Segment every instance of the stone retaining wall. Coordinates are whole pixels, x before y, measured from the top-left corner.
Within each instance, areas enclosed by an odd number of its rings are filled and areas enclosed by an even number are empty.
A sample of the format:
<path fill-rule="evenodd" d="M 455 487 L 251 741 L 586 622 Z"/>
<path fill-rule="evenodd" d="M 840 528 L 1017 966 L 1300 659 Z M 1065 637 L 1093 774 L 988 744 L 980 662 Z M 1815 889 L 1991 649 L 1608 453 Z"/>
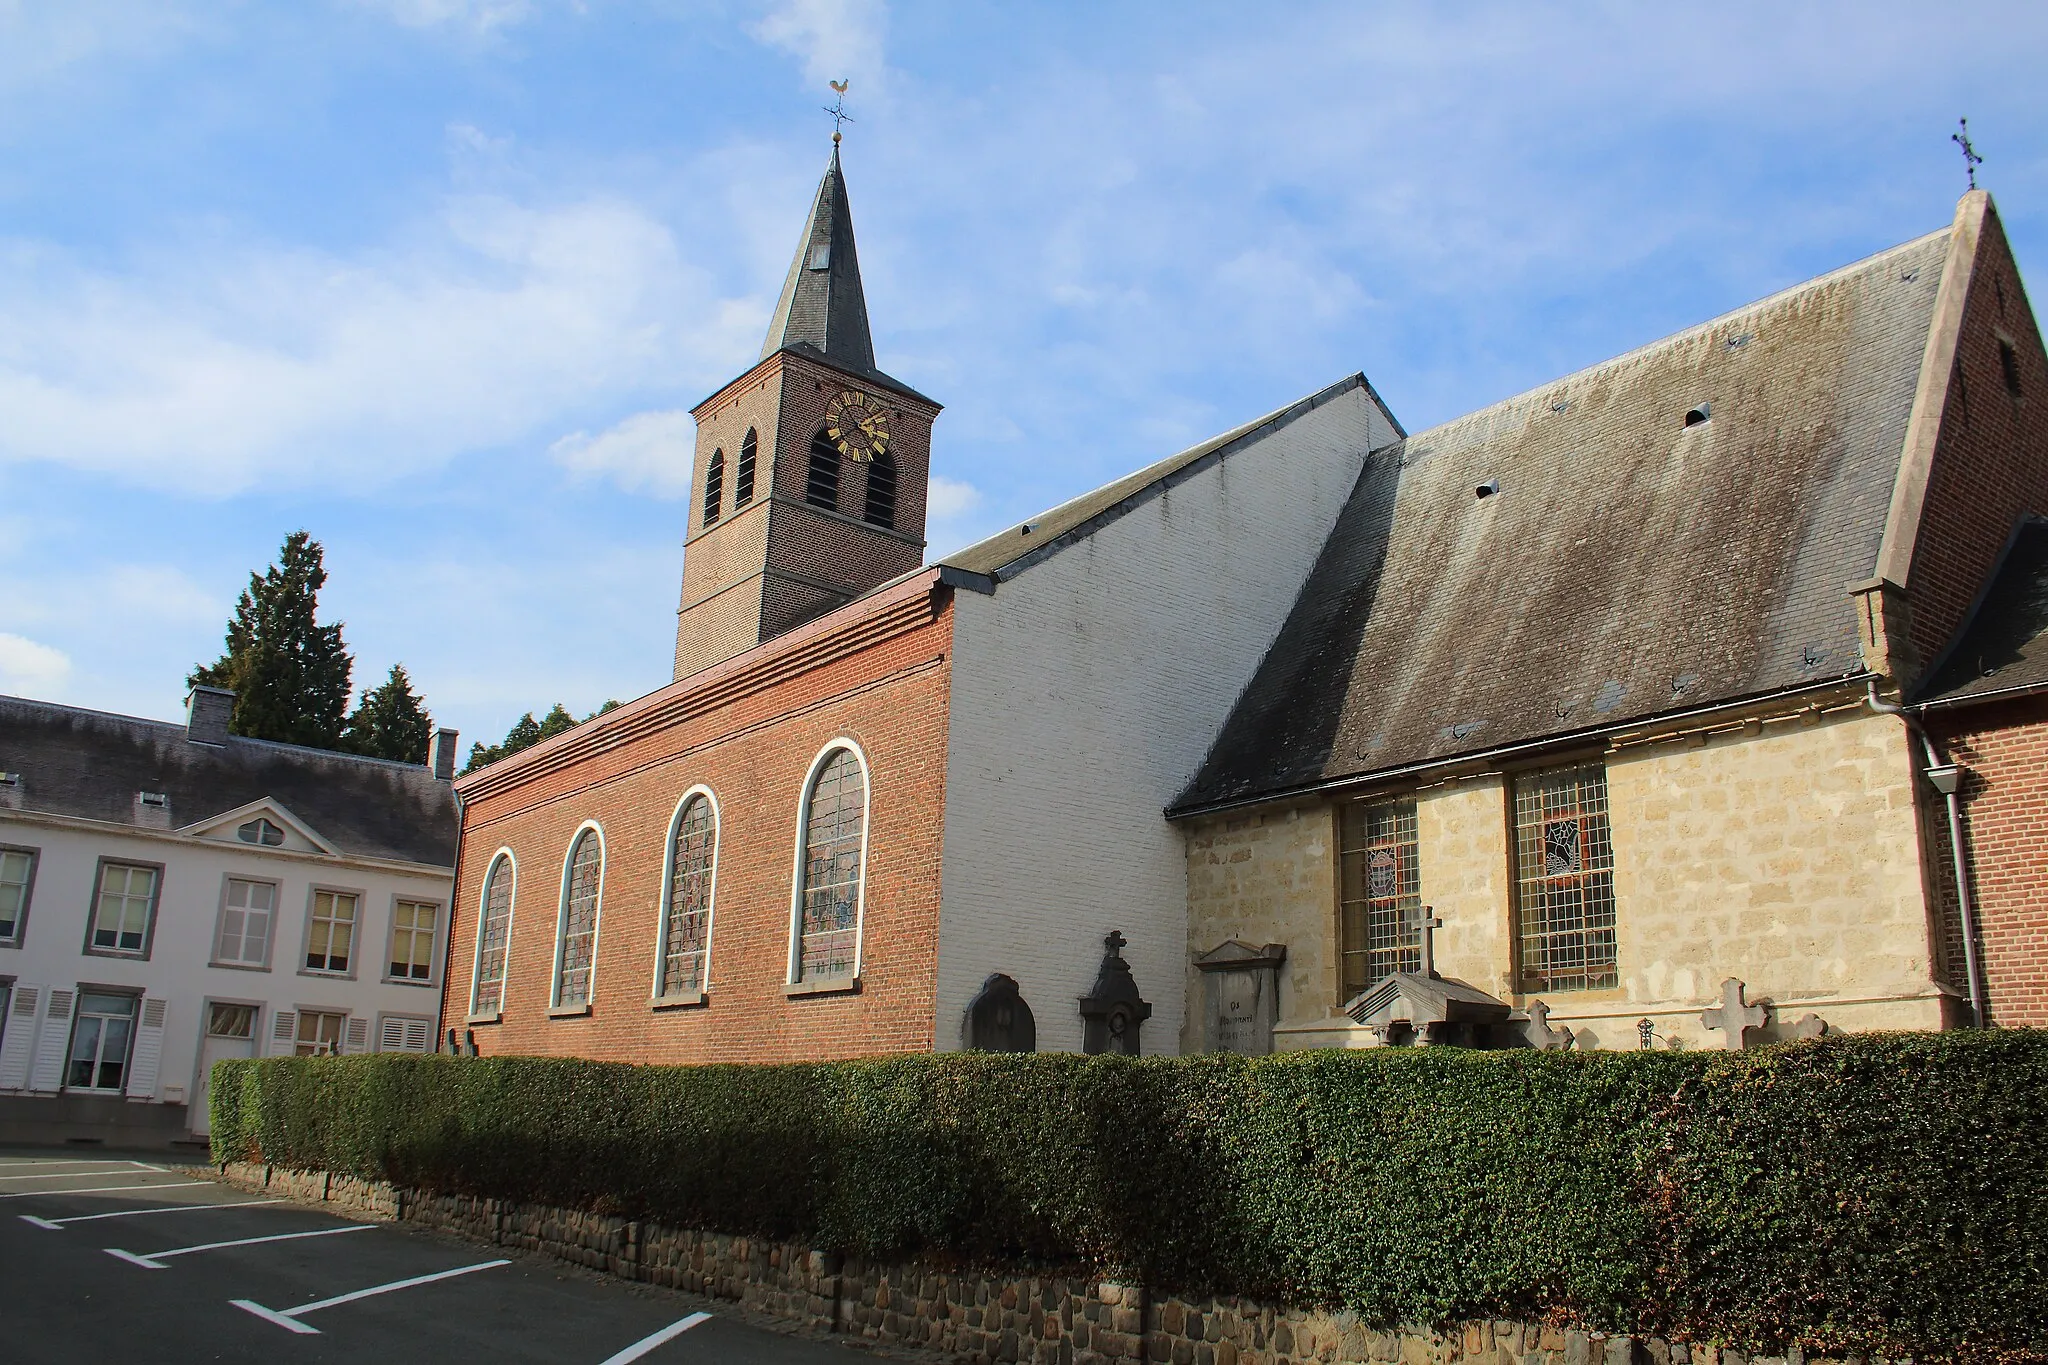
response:
<path fill-rule="evenodd" d="M 1141 1285 L 1082 1275 L 1003 1275 L 843 1257 L 791 1243 L 669 1227 L 640 1220 L 488 1198 L 427 1194 L 345 1176 L 236 1163 L 220 1168 L 222 1180 L 303 1201 L 335 1203 L 358 1215 L 414 1223 L 494 1244 L 535 1251 L 596 1270 L 730 1301 L 802 1327 L 857 1335 L 878 1342 L 937 1351 L 975 1365 L 1114 1365 L 1138 1361 L 1191 1365 L 1348 1365 L 1387 1361 L 1407 1365 L 1842 1365 L 1795 1351 L 1785 1357 L 1746 1357 L 1733 1351 L 1512 1322 L 1474 1322 L 1448 1332 L 1370 1330 L 1350 1314 L 1278 1308 L 1235 1297 L 1194 1300 L 1149 1296 Z"/>

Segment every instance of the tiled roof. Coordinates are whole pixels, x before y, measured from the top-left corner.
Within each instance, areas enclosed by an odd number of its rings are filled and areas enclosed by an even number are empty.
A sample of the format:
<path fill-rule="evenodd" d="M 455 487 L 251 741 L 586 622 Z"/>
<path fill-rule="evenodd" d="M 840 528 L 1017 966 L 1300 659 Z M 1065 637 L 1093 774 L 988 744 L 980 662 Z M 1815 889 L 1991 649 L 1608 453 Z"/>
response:
<path fill-rule="evenodd" d="M 437 781 L 425 767 L 236 737 L 219 746 L 190 742 L 184 726 L 0 696 L 0 770 L 21 774 L 11 804 L 21 810 L 138 826 L 137 797 L 143 790 L 168 796 L 168 826 L 179 829 L 266 798 L 279 803 L 343 854 L 453 867 L 459 812 L 450 782 Z"/>
<path fill-rule="evenodd" d="M 2030 516 L 2019 525 L 1984 593 L 1944 660 L 1932 671 L 1917 700 L 1932 707 L 1965 704 L 2048 687 L 2048 520 Z"/>
<path fill-rule="evenodd" d="M 1533 391 L 1412 437 L 1372 456 L 1279 637 L 1175 812 L 1279 794 L 1862 672 L 1850 585 L 1873 574 L 1951 233 L 1946 229 Z"/>

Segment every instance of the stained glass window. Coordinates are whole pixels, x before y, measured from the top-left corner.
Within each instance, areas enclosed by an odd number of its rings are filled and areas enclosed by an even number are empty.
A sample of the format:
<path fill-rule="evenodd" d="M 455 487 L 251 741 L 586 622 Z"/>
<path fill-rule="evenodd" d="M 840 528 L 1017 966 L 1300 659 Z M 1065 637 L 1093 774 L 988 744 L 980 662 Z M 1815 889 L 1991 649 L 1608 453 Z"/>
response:
<path fill-rule="evenodd" d="M 602 875 L 602 847 L 596 830 L 586 830 L 577 840 L 572 850 L 560 923 L 560 938 L 554 1003 L 559 1007 L 589 1004 L 594 947 L 598 928 L 599 895 Z"/>
<path fill-rule="evenodd" d="M 664 932 L 660 996 L 691 996 L 705 989 L 717 833 L 710 800 L 700 794 L 688 800 L 674 833 Z"/>
<path fill-rule="evenodd" d="M 1420 904 L 1416 804 L 1411 800 L 1352 804 L 1343 809 L 1341 836 L 1340 948 L 1342 959 L 1342 999 L 1348 1001 L 1390 973 L 1420 971 Z"/>
<path fill-rule="evenodd" d="M 1525 775 L 1515 783 L 1519 988 L 1523 993 L 1613 987 L 1618 984 L 1612 858 L 1604 768 L 1597 764 Z"/>
<path fill-rule="evenodd" d="M 865 807 L 865 780 L 860 761 L 850 749 L 835 750 L 815 778 L 805 806 L 803 876 L 801 896 L 797 979 L 803 982 L 853 977 L 855 970 L 861 900 Z"/>
<path fill-rule="evenodd" d="M 492 866 L 486 881 L 478 937 L 478 951 L 471 1007 L 471 1014 L 488 1015 L 501 1011 L 507 951 L 513 908 L 514 865 L 509 857 L 500 855 Z"/>

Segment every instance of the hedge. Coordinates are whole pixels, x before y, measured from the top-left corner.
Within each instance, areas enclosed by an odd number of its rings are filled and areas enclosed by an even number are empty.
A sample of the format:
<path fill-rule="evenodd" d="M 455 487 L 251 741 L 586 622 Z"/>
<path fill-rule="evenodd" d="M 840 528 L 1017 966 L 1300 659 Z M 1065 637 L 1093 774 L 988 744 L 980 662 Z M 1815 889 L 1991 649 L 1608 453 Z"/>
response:
<path fill-rule="evenodd" d="M 879 1257 L 964 1265 L 1116 1268 L 1168 1293 L 1230 1293 L 1354 1311 L 1372 1325 L 1520 1317 L 1753 1349 L 2018 1360 L 2048 1358 L 2048 1033 L 1867 1035 L 1726 1054 L 1473 1052 L 1445 1048 L 1161 1059 L 956 1055 L 773 1066 L 639 1066 L 567 1059 L 382 1056 L 221 1063 L 211 1084 L 214 1157 L 349 1174 L 417 1188 L 584 1208 Z"/>

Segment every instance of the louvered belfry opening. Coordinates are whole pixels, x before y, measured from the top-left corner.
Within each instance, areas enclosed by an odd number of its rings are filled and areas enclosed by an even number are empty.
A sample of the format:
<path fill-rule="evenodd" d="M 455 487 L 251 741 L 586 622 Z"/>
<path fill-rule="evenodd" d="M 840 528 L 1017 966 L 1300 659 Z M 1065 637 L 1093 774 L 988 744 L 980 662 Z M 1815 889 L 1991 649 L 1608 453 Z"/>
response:
<path fill-rule="evenodd" d="M 753 501 L 757 455 L 757 437 L 754 429 L 748 428 L 740 447 L 735 472 L 733 505 L 735 512 L 749 505 Z"/>
<path fill-rule="evenodd" d="M 811 505 L 829 510 L 836 510 L 840 491 L 840 452 L 821 427 L 811 441 L 806 488 L 806 501 Z"/>
<path fill-rule="evenodd" d="M 870 524 L 883 527 L 893 527 L 896 514 L 897 486 L 897 469 L 893 456 L 885 451 L 877 455 L 868 468 L 864 518 Z"/>
<path fill-rule="evenodd" d="M 723 488 L 724 458 L 722 450 L 714 450 L 707 467 L 704 494 L 702 523 L 706 528 L 716 523 L 719 518 Z"/>

